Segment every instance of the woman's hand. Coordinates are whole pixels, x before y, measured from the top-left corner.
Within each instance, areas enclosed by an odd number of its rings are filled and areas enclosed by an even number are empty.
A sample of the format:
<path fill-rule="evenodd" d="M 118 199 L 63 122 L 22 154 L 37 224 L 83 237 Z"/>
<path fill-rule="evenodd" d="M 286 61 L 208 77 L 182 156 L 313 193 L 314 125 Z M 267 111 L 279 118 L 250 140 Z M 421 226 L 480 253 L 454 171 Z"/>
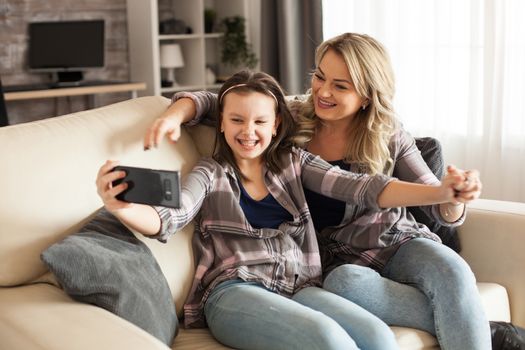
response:
<path fill-rule="evenodd" d="M 111 213 L 115 214 L 118 210 L 129 208 L 134 204 L 118 200 L 116 196 L 126 189 L 128 187 L 127 183 L 123 182 L 116 186 L 111 185 L 113 181 L 124 178 L 126 174 L 124 171 L 112 171 L 112 169 L 120 163 L 117 161 L 112 161 L 108 160 L 104 165 L 102 165 L 98 172 L 96 181 L 97 191 L 98 194 L 102 200 L 106 209 Z"/>
<path fill-rule="evenodd" d="M 447 166 L 447 173 L 442 181 L 447 181 L 454 191 L 454 204 L 462 203 L 466 204 L 478 198 L 481 194 L 482 184 L 477 170 L 462 170 L 452 166 Z"/>
<path fill-rule="evenodd" d="M 447 166 L 447 173 L 442 180 L 442 186 L 447 193 L 447 196 L 453 196 L 448 203 L 444 203 L 440 205 L 440 212 L 443 219 L 449 222 L 455 222 L 461 217 L 465 209 L 465 205 L 473 200 L 478 198 L 481 192 L 482 185 L 479 178 L 479 174 L 477 170 L 469 170 L 465 171 L 452 166 Z"/>
<path fill-rule="evenodd" d="M 441 187 L 444 192 L 444 196 L 446 201 L 451 204 L 456 205 L 461 204 L 456 198 L 456 196 L 459 191 L 464 185 L 464 175 L 462 171 L 453 166 L 447 166 L 447 172 L 441 180 Z"/>

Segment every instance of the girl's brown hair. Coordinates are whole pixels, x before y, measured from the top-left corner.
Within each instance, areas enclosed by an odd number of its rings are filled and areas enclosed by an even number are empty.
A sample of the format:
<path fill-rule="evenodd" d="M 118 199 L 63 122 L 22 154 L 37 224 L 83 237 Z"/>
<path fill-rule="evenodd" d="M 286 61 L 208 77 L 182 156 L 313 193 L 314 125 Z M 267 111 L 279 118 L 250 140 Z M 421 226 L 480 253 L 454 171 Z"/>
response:
<path fill-rule="evenodd" d="M 278 126 L 276 134 L 272 139 L 268 147 L 263 154 L 263 158 L 268 168 L 274 173 L 279 174 L 282 168 L 281 159 L 281 154 L 285 152 L 289 152 L 291 148 L 290 138 L 294 133 L 295 124 L 286 103 L 284 94 L 279 84 L 274 78 L 267 74 L 262 72 L 240 71 L 229 78 L 222 86 L 218 94 L 219 112 L 219 117 L 216 126 L 216 140 L 214 158 L 219 162 L 224 162 L 230 164 L 236 171 L 238 175 L 247 180 L 242 174 L 236 163 L 232 150 L 227 143 L 224 135 L 221 131 L 222 115 L 224 108 L 224 98 L 228 93 L 233 92 L 240 94 L 245 94 L 256 92 L 264 94 L 271 97 L 276 103 L 275 110 L 276 118 L 280 117 L 280 123 Z"/>

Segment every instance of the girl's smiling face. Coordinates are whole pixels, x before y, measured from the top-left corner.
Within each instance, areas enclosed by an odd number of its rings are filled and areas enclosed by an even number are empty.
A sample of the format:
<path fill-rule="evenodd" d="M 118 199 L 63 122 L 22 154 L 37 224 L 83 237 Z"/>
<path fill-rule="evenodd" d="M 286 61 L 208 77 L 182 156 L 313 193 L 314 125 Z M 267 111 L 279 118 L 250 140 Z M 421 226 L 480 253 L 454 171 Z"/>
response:
<path fill-rule="evenodd" d="M 272 97 L 258 92 L 238 92 L 232 91 L 224 96 L 223 109 L 221 119 L 221 130 L 224 134 L 226 141 L 231 149 L 237 163 L 256 160 L 261 161 L 264 153 L 270 144 L 273 136 L 275 135 L 280 120 L 276 113 L 276 102 Z"/>

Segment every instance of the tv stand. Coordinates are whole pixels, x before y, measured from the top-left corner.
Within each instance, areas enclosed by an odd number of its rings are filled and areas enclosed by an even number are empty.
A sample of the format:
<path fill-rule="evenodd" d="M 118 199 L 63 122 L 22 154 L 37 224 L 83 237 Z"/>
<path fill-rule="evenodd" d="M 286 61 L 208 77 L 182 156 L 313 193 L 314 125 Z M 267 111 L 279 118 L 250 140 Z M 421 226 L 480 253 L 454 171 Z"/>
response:
<path fill-rule="evenodd" d="M 57 72 L 54 81 L 55 81 L 54 85 L 57 87 L 62 87 L 79 86 L 81 82 L 83 79 L 83 72 L 79 71 L 65 71 L 61 72 Z"/>

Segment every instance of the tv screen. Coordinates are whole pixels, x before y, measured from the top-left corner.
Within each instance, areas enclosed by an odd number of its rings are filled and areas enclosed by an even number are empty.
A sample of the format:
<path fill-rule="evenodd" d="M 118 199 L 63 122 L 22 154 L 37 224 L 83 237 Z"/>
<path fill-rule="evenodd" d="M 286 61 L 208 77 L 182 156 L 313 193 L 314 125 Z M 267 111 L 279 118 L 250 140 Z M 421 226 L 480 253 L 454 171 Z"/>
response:
<path fill-rule="evenodd" d="M 29 67 L 32 70 L 49 71 L 78 71 L 87 68 L 104 67 L 104 20 L 87 20 L 85 21 L 34 22 L 29 23 Z"/>

